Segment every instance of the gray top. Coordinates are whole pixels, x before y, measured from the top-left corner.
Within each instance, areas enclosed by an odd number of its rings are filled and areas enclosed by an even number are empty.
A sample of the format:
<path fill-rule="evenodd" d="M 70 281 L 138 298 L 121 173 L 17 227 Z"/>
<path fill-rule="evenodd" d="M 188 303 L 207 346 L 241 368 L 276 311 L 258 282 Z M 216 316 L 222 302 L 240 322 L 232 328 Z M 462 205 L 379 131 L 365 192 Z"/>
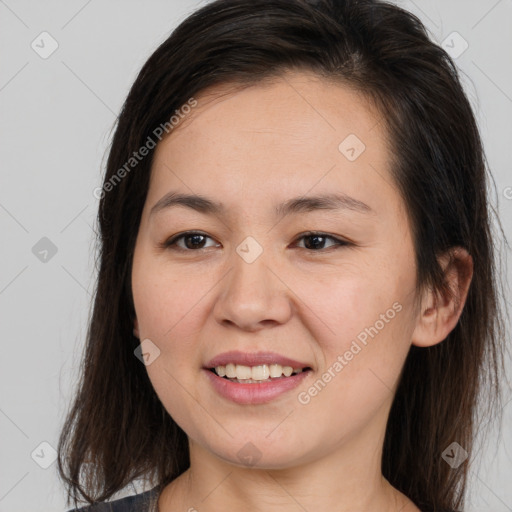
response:
<path fill-rule="evenodd" d="M 109 502 L 98 503 L 96 504 L 76 509 L 69 510 L 68 512 L 158 512 L 157 504 L 159 495 L 159 487 L 157 486 L 150 490 L 142 493 Z M 441 510 L 437 509 L 436 512 L 457 512 L 450 510 Z M 435 512 L 425 510 L 422 512 Z"/>
<path fill-rule="evenodd" d="M 147 491 L 131 496 L 108 502 L 97 503 L 76 509 L 72 509 L 67 512 L 158 512 L 157 504 L 159 495 L 159 486 Z"/>

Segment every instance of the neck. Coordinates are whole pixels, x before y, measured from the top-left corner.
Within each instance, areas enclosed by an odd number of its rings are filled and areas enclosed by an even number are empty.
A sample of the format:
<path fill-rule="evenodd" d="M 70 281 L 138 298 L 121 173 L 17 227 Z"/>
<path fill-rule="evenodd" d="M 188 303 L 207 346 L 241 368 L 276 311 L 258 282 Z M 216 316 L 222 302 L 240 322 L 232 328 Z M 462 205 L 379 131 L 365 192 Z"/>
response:
<path fill-rule="evenodd" d="M 190 468 L 165 488 L 159 501 L 159 512 L 172 512 L 180 510 L 208 512 L 239 509 L 249 512 L 266 512 L 274 510 L 289 512 L 300 510 L 321 510 L 325 512 L 355 512 L 373 510 L 384 512 L 420 512 L 418 508 L 404 495 L 390 485 L 383 476 L 380 469 L 382 439 L 373 439 L 371 443 L 365 443 L 364 435 L 342 444 L 344 448 L 288 468 L 268 469 L 240 467 L 217 457 L 190 440 Z"/>

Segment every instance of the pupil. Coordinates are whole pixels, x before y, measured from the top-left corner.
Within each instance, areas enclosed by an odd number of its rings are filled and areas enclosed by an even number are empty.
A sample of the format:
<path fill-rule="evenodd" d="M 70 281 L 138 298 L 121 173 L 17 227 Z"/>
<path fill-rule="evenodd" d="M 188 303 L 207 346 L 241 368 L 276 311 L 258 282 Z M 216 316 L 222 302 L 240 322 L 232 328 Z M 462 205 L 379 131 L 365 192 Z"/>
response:
<path fill-rule="evenodd" d="M 195 235 L 190 235 L 185 239 L 188 240 L 195 239 L 195 242 L 198 242 L 198 244 L 196 243 L 188 244 L 187 242 L 187 248 L 197 248 L 199 243 L 200 245 L 201 243 L 201 241 L 197 239 L 204 238 L 204 236 L 199 234 L 193 234 Z M 189 246 L 192 245 L 192 247 Z"/>
<path fill-rule="evenodd" d="M 309 244 L 306 242 L 305 244 L 307 249 L 315 248 L 319 248 L 319 246 L 322 246 L 326 238 L 318 235 L 309 235 L 311 236 L 306 237 L 306 241 L 309 240 L 315 239 L 317 240 L 321 239 L 320 243 L 317 243 Z"/>

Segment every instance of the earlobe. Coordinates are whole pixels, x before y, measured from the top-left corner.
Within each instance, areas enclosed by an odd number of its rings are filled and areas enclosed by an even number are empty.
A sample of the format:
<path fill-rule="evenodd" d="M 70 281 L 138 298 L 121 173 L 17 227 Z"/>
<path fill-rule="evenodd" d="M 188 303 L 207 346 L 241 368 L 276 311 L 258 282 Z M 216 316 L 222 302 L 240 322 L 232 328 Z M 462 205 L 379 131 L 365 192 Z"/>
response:
<path fill-rule="evenodd" d="M 466 250 L 460 247 L 451 249 L 439 258 L 439 262 L 444 271 L 447 288 L 446 292 L 427 290 L 421 302 L 422 306 L 419 312 L 415 329 L 412 336 L 412 344 L 419 347 L 426 347 L 435 345 L 443 341 L 455 327 L 461 315 L 467 296 L 473 273 L 473 259 Z"/>

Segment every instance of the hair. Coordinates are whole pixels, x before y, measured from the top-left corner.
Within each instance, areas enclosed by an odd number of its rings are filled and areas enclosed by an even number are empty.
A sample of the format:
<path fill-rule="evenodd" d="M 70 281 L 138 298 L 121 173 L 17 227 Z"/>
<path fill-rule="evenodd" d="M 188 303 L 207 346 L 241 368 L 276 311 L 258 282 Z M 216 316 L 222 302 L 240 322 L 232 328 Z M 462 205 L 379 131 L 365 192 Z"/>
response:
<path fill-rule="evenodd" d="M 450 293 L 437 257 L 452 247 L 464 247 L 473 258 L 473 275 L 466 302 L 457 324 L 444 341 L 429 348 L 411 347 L 403 367 L 386 428 L 381 466 L 384 477 L 425 511 L 463 506 L 480 405 L 499 413 L 504 328 L 497 263 L 490 216 L 487 166 L 476 121 L 454 63 L 443 49 L 432 42 L 418 17 L 390 3 L 374 0 L 216 0 L 204 6 L 186 18 L 154 52 L 140 70 L 119 115 L 107 162 L 104 183 L 110 182 L 150 136 L 193 96 L 217 85 L 251 86 L 293 70 L 312 72 L 325 79 L 357 90 L 376 105 L 391 145 L 390 167 L 393 181 L 406 206 L 411 224 L 417 271 L 417 292 L 427 288 L 443 294 Z M 99 229 L 98 273 L 77 392 L 64 423 L 58 446 L 58 469 L 70 499 L 91 502 L 107 500 L 135 479 L 144 478 L 164 486 L 190 467 L 187 436 L 166 411 L 134 351 L 140 342 L 132 333 L 135 314 L 131 286 L 131 272 L 135 241 L 148 188 L 154 150 L 100 198 L 98 217 Z M 471 456 L 457 468 L 451 468 L 440 455 L 453 442 L 459 443 Z"/>

